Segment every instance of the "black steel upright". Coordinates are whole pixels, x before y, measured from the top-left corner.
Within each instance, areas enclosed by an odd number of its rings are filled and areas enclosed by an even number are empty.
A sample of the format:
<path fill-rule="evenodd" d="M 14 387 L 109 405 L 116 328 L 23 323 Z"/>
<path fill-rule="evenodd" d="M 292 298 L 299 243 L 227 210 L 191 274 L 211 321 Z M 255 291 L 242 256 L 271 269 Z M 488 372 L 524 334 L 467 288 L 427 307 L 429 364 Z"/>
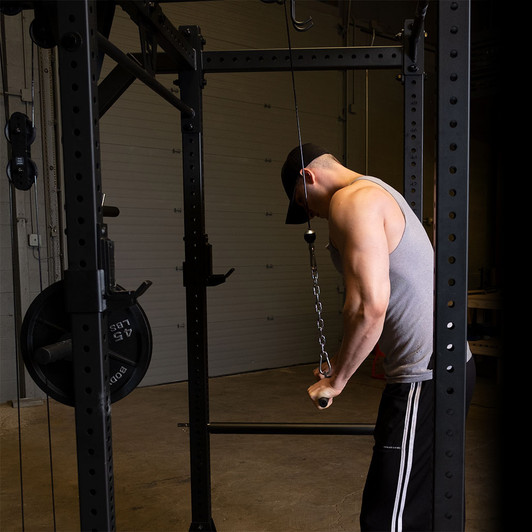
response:
<path fill-rule="evenodd" d="M 424 103 L 424 80 L 425 76 L 424 65 L 424 18 L 420 15 L 417 19 L 406 20 L 403 37 L 404 46 L 402 79 L 404 86 L 404 146 L 403 195 L 418 218 L 422 221 L 423 215 L 423 159 Z"/>
<path fill-rule="evenodd" d="M 106 343 L 106 313 L 104 273 L 100 250 L 102 223 L 102 197 L 100 167 L 97 86 L 98 79 L 96 2 L 89 0 L 80 0 L 73 2 L 57 2 L 58 43 L 66 214 L 68 265 L 65 275 L 66 310 L 72 315 L 72 349 L 75 396 L 75 418 L 77 442 L 78 478 L 81 530 L 114 531 L 115 520 L 109 377 Z"/>
<path fill-rule="evenodd" d="M 202 38 L 198 26 L 179 28 L 188 38 L 190 43 L 197 53 L 195 68 L 180 71 L 178 81 L 182 99 L 195 110 L 193 116 L 182 115 L 183 178 L 185 237 L 184 282 L 186 289 L 187 334 L 189 411 L 190 439 L 191 489 L 192 516 L 191 531 L 215 531 L 211 513 L 210 446 L 208 427 L 209 416 L 207 318 L 207 287 L 211 273 L 211 265 L 210 248 L 205 230 L 203 167 L 202 92 L 204 82 L 201 61 Z"/>
<path fill-rule="evenodd" d="M 466 349 L 468 248 L 469 155 L 469 77 L 470 23 L 470 2 L 466 0 L 439 0 L 438 73 L 438 117 L 436 203 L 436 245 L 435 310 L 435 406 L 434 529 L 438 531 L 463 531 L 465 494 L 464 481 Z"/>

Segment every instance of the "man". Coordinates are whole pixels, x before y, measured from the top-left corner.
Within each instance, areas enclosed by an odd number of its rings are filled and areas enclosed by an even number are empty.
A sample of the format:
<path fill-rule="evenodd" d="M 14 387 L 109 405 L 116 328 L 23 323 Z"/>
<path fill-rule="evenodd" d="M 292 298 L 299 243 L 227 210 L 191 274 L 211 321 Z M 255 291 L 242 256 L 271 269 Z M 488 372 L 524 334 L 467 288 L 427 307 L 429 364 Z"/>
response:
<path fill-rule="evenodd" d="M 387 382 L 381 400 L 374 434 L 375 444 L 363 496 L 360 520 L 362 531 L 428 531 L 432 529 L 433 392 L 432 368 L 433 320 L 433 249 L 425 230 L 400 193 L 379 179 L 357 173 L 345 167 L 322 147 L 306 144 L 290 152 L 282 169 L 282 182 L 290 201 L 286 223 L 303 223 L 316 216 L 327 219 L 329 227 L 329 248 L 333 262 L 343 275 L 345 287 L 345 301 L 343 309 L 343 338 L 339 351 L 331 361 L 332 370 L 327 378 L 316 369 L 317 382 L 308 388 L 308 394 L 319 409 L 319 398 L 327 398 L 329 407 L 377 343 L 385 354 L 384 367 Z M 468 363 L 468 372 L 473 378 L 472 364 Z"/>

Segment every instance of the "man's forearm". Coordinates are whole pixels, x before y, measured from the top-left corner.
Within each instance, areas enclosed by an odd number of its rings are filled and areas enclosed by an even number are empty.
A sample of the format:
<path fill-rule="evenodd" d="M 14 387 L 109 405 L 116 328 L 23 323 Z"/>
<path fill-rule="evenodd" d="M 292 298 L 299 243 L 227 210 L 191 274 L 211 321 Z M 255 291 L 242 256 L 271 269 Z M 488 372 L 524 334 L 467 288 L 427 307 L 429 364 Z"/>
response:
<path fill-rule="evenodd" d="M 371 314 L 359 311 L 355 313 L 344 311 L 344 334 L 340 349 L 335 359 L 335 365 L 332 386 L 339 389 L 343 389 L 351 377 L 371 352 L 378 341 L 382 331 L 384 320 L 384 315 L 378 314 Z"/>

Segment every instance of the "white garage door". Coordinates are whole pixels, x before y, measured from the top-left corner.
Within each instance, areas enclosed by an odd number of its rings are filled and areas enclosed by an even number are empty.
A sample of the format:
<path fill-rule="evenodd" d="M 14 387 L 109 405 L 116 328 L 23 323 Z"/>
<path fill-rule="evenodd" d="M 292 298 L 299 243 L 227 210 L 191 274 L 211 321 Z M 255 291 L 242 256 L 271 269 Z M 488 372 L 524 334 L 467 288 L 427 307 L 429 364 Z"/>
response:
<path fill-rule="evenodd" d="M 204 152 L 206 228 L 213 251 L 213 273 L 224 273 L 231 268 L 236 268 L 225 284 L 208 290 L 209 365 L 212 376 L 316 361 L 319 353 L 307 247 L 302 236 L 307 226 L 289 227 L 284 224 L 287 201 L 278 177 L 286 153 L 298 143 L 290 73 L 245 73 L 241 74 L 209 74 L 204 92 Z M 135 82 L 101 120 L 102 172 L 106 204 L 119 207 L 120 217 L 108 220 L 110 233 L 116 248 L 116 282 L 131 290 L 147 278 L 154 283 L 140 301 L 148 316 L 154 336 L 153 359 L 143 385 L 186 380 L 186 318 L 182 268 L 184 257 L 180 116 L 174 108 L 139 82 Z M 283 6 L 258 2 L 162 3 L 163 10 L 175 26 L 200 25 L 208 50 L 283 48 L 287 46 Z M 323 144 L 340 155 L 342 143 L 341 108 L 341 73 L 295 73 L 303 139 Z M 327 226 L 320 221 L 312 224 L 318 235 L 317 248 L 328 348 L 333 352 L 340 338 L 341 279 L 333 269 L 325 250 Z M 292 46 L 339 46 L 336 12 L 308 6 L 316 24 L 308 33 L 292 35 Z M 110 40 L 126 52 L 139 51 L 137 28 L 121 10 L 117 9 Z M 159 76 L 159 81 L 172 90 L 175 76 Z M 106 58 L 103 74 L 115 66 Z"/>

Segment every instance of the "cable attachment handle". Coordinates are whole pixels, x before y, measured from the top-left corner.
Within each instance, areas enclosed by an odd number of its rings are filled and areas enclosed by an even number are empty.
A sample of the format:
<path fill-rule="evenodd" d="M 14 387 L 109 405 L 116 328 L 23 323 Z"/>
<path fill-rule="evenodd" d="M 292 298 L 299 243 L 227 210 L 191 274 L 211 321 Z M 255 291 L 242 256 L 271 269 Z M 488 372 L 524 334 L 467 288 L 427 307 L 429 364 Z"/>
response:
<path fill-rule="evenodd" d="M 330 362 L 329 356 L 325 348 L 326 339 L 323 332 L 324 326 L 324 321 L 321 314 L 322 314 L 323 306 L 320 299 L 320 289 L 318 281 L 318 271 L 314 245 L 316 234 L 312 229 L 308 229 L 305 233 L 304 237 L 309 247 L 310 265 L 312 281 L 313 281 L 313 291 L 315 298 L 315 308 L 317 316 L 318 342 L 320 344 L 319 367 L 319 373 L 326 377 L 330 377 L 332 370 L 332 366 Z M 322 368 L 325 363 L 326 365 L 326 369 Z"/>

